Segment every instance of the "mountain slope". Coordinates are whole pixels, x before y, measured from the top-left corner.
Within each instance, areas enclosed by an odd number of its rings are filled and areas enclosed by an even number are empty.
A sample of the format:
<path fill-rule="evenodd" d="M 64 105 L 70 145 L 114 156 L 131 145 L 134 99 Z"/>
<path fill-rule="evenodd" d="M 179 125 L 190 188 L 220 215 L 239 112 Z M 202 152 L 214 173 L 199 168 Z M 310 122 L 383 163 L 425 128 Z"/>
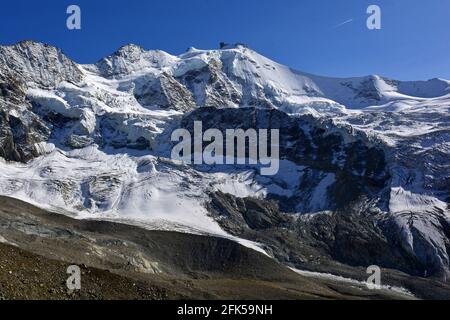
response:
<path fill-rule="evenodd" d="M 336 279 L 310 279 L 296 273 L 261 254 L 226 239 L 163 231 L 149 231 L 127 225 L 95 220 L 77 220 L 42 210 L 15 199 L 0 197 L 0 229 L 2 236 L 0 240 L 0 282 L 2 286 L 1 297 L 11 299 L 352 299 L 414 299 L 412 295 L 403 290 L 385 287 L 381 290 L 371 291 L 362 283 L 356 283 L 351 286 Z M 75 263 L 82 269 L 81 290 L 70 292 L 65 286 L 67 267 Z"/>
<path fill-rule="evenodd" d="M 450 231 L 449 201 L 450 197 L 449 81 L 441 79 L 412 82 L 396 81 L 377 76 L 343 79 L 321 77 L 296 71 L 271 61 L 243 45 L 227 46 L 219 50 L 199 50 L 192 48 L 182 55 L 173 56 L 161 51 L 147 51 L 135 45 L 128 45 L 93 65 L 78 65 L 52 46 L 31 42 L 23 42 L 16 45 L 0 48 L 0 155 L 4 160 L 0 160 L 0 194 L 19 198 L 42 207 L 81 218 L 111 219 L 152 229 L 173 230 L 226 237 L 268 254 L 292 250 L 290 254 L 278 254 L 277 259 L 294 267 L 312 267 L 315 255 L 353 266 L 366 266 L 375 262 L 384 267 L 395 268 L 419 276 L 433 276 L 445 279 L 449 273 Z M 194 120 L 202 120 L 207 128 L 281 128 L 281 169 L 275 177 L 260 176 L 256 166 L 188 166 L 169 159 L 172 143 L 169 138 L 173 130 L 182 127 L 190 129 Z M 342 229 L 363 239 L 358 250 L 347 253 L 332 248 L 352 248 L 351 237 L 342 236 Z M 297 243 L 324 246 L 311 257 L 300 250 Z M 217 192 L 233 196 L 217 206 Z M 280 227 L 292 233 L 283 241 L 278 241 Z M 232 208 L 235 204 L 249 201 L 252 209 Z M 315 221 L 331 214 L 336 218 L 322 224 Z M 373 257 L 364 249 L 371 244 L 378 257 Z"/>

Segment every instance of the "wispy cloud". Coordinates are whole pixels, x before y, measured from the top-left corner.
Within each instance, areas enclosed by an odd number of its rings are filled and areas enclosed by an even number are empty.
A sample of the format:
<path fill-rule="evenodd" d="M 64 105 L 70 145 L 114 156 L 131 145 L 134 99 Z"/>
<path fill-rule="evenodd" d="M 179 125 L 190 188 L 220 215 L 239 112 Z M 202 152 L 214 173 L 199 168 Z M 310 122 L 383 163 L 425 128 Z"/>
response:
<path fill-rule="evenodd" d="M 340 27 L 353 21 L 355 20 L 352 18 L 350 19 L 349 19 L 343 22 L 338 24 L 331 28 L 334 29 Z"/>

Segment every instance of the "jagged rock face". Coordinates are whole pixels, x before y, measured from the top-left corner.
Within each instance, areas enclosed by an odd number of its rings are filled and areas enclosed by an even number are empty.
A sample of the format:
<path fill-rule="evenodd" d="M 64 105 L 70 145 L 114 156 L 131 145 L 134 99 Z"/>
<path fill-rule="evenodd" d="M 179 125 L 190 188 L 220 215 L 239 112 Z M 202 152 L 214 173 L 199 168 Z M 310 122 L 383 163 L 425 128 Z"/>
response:
<path fill-rule="evenodd" d="M 27 86 L 33 86 L 39 88 L 53 88 L 63 81 L 78 83 L 82 80 L 83 76 L 78 66 L 69 59 L 59 50 L 53 47 L 29 41 L 25 41 L 13 46 L 0 47 L 0 151 L 0 155 L 7 160 L 25 162 L 42 154 L 42 149 L 39 143 L 47 141 L 50 135 L 50 130 L 40 117 L 32 112 L 30 104 L 26 99 Z"/>
<path fill-rule="evenodd" d="M 362 101 L 366 101 L 371 104 L 375 104 L 383 98 L 377 87 L 377 77 L 371 77 L 359 83 L 356 87 L 350 82 L 343 82 L 342 85 L 348 88 L 354 92 L 355 98 Z M 384 80 L 379 79 L 382 81 Z"/>
<path fill-rule="evenodd" d="M 146 117 L 137 117 L 121 114 L 107 114 L 99 118 L 99 124 L 98 129 L 95 133 L 96 142 L 101 146 L 111 146 L 115 148 L 125 148 L 147 150 L 151 150 L 153 147 L 152 142 L 157 134 L 157 132 L 154 132 L 151 127 L 147 127 L 139 125 L 134 127 L 132 123 L 141 123 L 141 121 L 150 121 L 150 119 L 146 119 Z M 129 130 L 129 126 L 133 128 L 133 131 Z"/>
<path fill-rule="evenodd" d="M 304 174 L 298 182 L 298 187 L 290 197 L 282 196 L 268 196 L 272 201 L 248 198 L 239 198 L 219 192 L 212 194 L 208 209 L 226 231 L 238 236 L 265 243 L 280 260 L 298 266 L 311 266 L 319 260 L 334 260 L 353 265 L 366 265 L 370 262 L 387 267 L 395 266 L 405 271 L 416 274 L 422 274 L 426 268 L 414 255 L 401 247 L 397 248 L 386 239 L 386 234 L 391 236 L 400 231 L 386 228 L 380 222 L 379 212 L 376 207 L 386 195 L 385 189 L 390 178 L 382 150 L 364 145 L 363 141 L 344 142 L 343 137 L 337 134 L 328 134 L 320 121 L 308 116 L 292 118 L 277 110 L 239 109 L 216 110 L 211 108 L 203 108 L 190 114 L 182 120 L 182 126 L 192 131 L 194 121 L 202 121 L 204 130 L 211 128 L 238 128 L 246 130 L 250 128 L 263 129 L 280 129 L 280 156 L 304 167 Z M 311 196 L 326 176 L 332 174 L 334 178 L 325 190 L 322 210 L 333 210 L 331 214 L 319 214 L 308 219 L 296 219 L 292 212 L 308 213 L 313 208 Z"/>
<path fill-rule="evenodd" d="M 145 77 L 134 83 L 135 89 L 135 97 L 141 104 L 150 106 L 154 105 L 166 109 L 172 109 L 185 112 L 195 109 L 196 104 L 190 91 L 178 82 L 170 75 L 166 73 L 164 73 L 158 77 Z"/>
<path fill-rule="evenodd" d="M 39 143 L 47 140 L 49 135 L 49 130 L 39 117 L 29 110 L 30 106 L 25 100 L 26 91 L 24 82 L 6 73 L 4 74 L 0 73 L 0 156 L 7 160 L 25 162 L 35 157 L 40 155 Z"/>
<path fill-rule="evenodd" d="M 169 66 L 176 61 L 176 57 L 172 56 L 169 54 L 159 50 L 151 51 L 145 51 L 142 47 L 131 44 L 122 47 L 112 55 L 102 59 L 95 65 L 102 76 L 110 78 L 118 78 L 129 75 L 134 72 L 141 72 L 144 70 L 148 71 L 148 69 L 160 70 Z"/>
<path fill-rule="evenodd" d="M 187 87 L 191 92 L 196 93 L 196 102 L 199 106 L 206 107 L 214 107 L 219 108 L 230 107 L 241 104 L 241 93 L 235 88 L 233 84 L 222 71 L 223 66 L 221 61 L 217 59 L 213 59 L 207 63 L 204 63 L 204 66 L 199 69 L 188 70 L 179 74 L 176 71 L 177 79 Z"/>
<path fill-rule="evenodd" d="M 6 160 L 24 162 L 20 166 L 0 161 L 3 171 L 0 194 L 24 196 L 37 203 L 52 200 L 46 205 L 83 213 L 124 217 L 147 222 L 156 217 L 176 224 L 176 230 L 193 229 L 222 236 L 231 234 L 265 244 L 278 260 L 297 266 L 318 266 L 315 259 L 340 262 L 352 265 L 378 264 L 417 274 L 439 275 L 448 272 L 450 243 L 449 132 L 450 119 L 448 113 L 450 81 L 441 79 L 413 82 L 396 81 L 376 76 L 342 79 L 325 78 L 296 71 L 276 63 L 241 45 L 225 46 L 220 50 L 191 50 L 179 56 L 173 56 L 161 51 L 146 51 L 138 46 L 128 45 L 93 65 L 77 65 L 54 47 L 32 42 L 23 42 L 13 46 L 0 47 L 0 156 Z M 170 133 L 181 126 L 191 130 L 194 120 L 203 121 L 203 129 L 280 129 L 281 174 L 268 178 L 255 174 L 254 168 L 236 166 L 230 169 L 183 166 L 164 158 L 170 156 Z M 29 179 L 28 171 L 40 177 L 36 181 Z M 48 153 L 37 161 L 30 160 Z M 180 214 L 180 201 L 185 207 Z"/>
<path fill-rule="evenodd" d="M 54 87 L 60 82 L 65 81 L 76 83 L 80 82 L 83 77 L 82 73 L 78 66 L 68 58 L 59 50 L 54 47 L 30 41 L 24 41 L 12 46 L 0 47 L 0 73 L 21 81 L 25 83 L 32 83 L 38 86 L 47 88 Z"/>
<path fill-rule="evenodd" d="M 347 140 L 347 133 L 329 129 L 333 127 L 332 122 L 319 120 L 309 116 L 291 117 L 277 110 L 245 109 L 225 109 L 203 108 L 189 114 L 181 121 L 181 125 L 193 133 L 193 121 L 202 121 L 204 131 L 211 128 L 216 128 L 224 131 L 228 128 L 239 128 L 245 130 L 250 128 L 280 129 L 280 157 L 303 167 L 303 174 L 297 182 L 295 190 L 288 196 L 270 193 L 266 198 L 275 201 L 276 207 L 266 202 L 257 206 L 257 211 L 247 209 L 247 199 L 231 199 L 219 200 L 214 194 L 210 209 L 224 228 L 237 236 L 248 237 L 245 226 L 251 229 L 261 229 L 269 240 L 258 240 L 267 243 L 272 243 L 272 238 L 277 236 L 277 232 L 271 233 L 268 229 L 279 228 L 284 224 L 279 222 L 279 216 L 288 219 L 283 213 L 308 213 L 326 210 L 333 211 L 338 218 L 332 219 L 333 229 L 327 237 L 315 240 L 325 243 L 327 247 L 325 253 L 340 261 L 354 265 L 364 265 L 369 259 L 387 267 L 396 265 L 403 270 L 418 275 L 443 273 L 448 263 L 447 249 L 450 243 L 448 239 L 449 226 L 443 211 L 430 205 L 425 211 L 400 213 L 387 219 L 381 212 L 389 209 L 389 205 L 392 198 L 389 187 L 396 178 L 391 176 L 392 172 L 391 167 L 398 165 L 398 161 L 387 163 L 385 151 L 362 139 Z M 433 224 L 437 238 L 442 244 L 437 246 L 428 240 L 427 230 L 420 226 L 423 224 Z M 404 238 L 406 232 L 415 242 L 412 248 Z M 273 250 L 277 251 L 286 246 L 285 242 L 279 243 Z M 319 223 L 314 232 L 320 232 L 320 228 L 330 228 Z M 400 221 L 407 217 L 409 227 L 405 227 Z M 313 202 L 320 193 L 320 206 Z M 310 225 L 306 222 L 302 228 L 312 229 Z M 335 233 L 344 231 L 347 236 Z M 398 248 L 394 247 L 400 243 L 404 243 Z M 365 246 L 374 246 L 371 250 Z M 372 232 L 376 225 L 376 233 Z"/>
<path fill-rule="evenodd" d="M 316 187 L 329 181 L 326 187 L 326 195 L 329 205 L 325 205 L 320 208 L 332 210 L 345 206 L 352 202 L 357 200 L 364 195 L 369 199 L 379 197 L 379 193 L 385 188 L 390 177 L 382 150 L 364 145 L 362 141 L 345 142 L 343 137 L 336 133 L 330 134 L 322 128 L 322 123 L 309 116 L 303 116 L 292 118 L 281 111 L 250 108 L 232 109 L 201 108 L 184 117 L 180 126 L 189 130 L 193 136 L 194 121 L 201 121 L 203 125 L 203 131 L 213 128 L 221 130 L 226 137 L 225 130 L 231 128 L 247 130 L 252 129 L 278 129 L 280 137 L 280 159 L 285 159 L 305 168 L 304 174 L 298 182 L 298 189 L 291 197 L 277 197 L 283 199 L 283 210 L 290 212 L 310 212 L 313 207 L 311 196 Z M 224 146 L 223 154 L 227 153 Z"/>
<path fill-rule="evenodd" d="M 140 47 L 133 45 L 128 45 L 121 48 L 112 55 L 99 61 L 95 66 L 95 71 L 99 73 L 104 77 L 114 79 L 120 79 L 128 77 L 134 73 L 143 75 L 132 79 L 128 89 L 142 106 L 157 106 L 162 108 L 178 110 L 184 112 L 194 109 L 196 105 L 191 93 L 184 85 L 179 82 L 168 72 L 168 68 L 176 62 L 177 58 L 159 50 L 153 51 L 146 51 Z"/>
<path fill-rule="evenodd" d="M 0 111 L 0 156 L 7 160 L 14 161 L 25 162 L 41 154 L 39 143 L 47 140 L 50 132 L 48 128 L 40 120 L 40 119 L 31 115 L 17 115 L 9 114 L 4 111 Z"/>
<path fill-rule="evenodd" d="M 336 211 L 332 213 L 301 217 L 297 219 L 292 215 L 280 210 L 278 204 L 272 201 L 250 198 L 237 198 L 232 195 L 217 192 L 212 194 L 209 209 L 212 215 L 216 216 L 222 227 L 231 233 L 241 237 L 264 243 L 272 254 L 280 261 L 298 268 L 305 268 L 313 270 L 319 265 L 333 264 L 334 261 L 354 266 L 365 266 L 374 264 L 387 268 L 395 268 L 416 275 L 422 275 L 430 267 L 425 265 L 413 254 L 389 239 L 389 236 L 393 237 L 398 230 L 390 230 L 385 226 L 389 221 L 384 222 L 383 218 L 372 215 L 368 212 L 356 212 L 349 206 L 344 210 Z"/>
<path fill-rule="evenodd" d="M 211 200 L 208 205 L 211 213 L 221 218 L 220 223 L 225 230 L 237 235 L 241 235 L 249 230 L 265 230 L 276 227 L 290 228 L 294 219 L 288 215 L 283 213 L 279 210 L 278 205 L 275 201 L 260 200 L 252 198 L 239 198 L 219 191 L 211 193 Z"/>
<path fill-rule="evenodd" d="M 12 103 L 18 103 L 22 102 L 26 94 L 26 90 L 24 84 L 17 79 L 6 73 L 0 73 L 0 99 L 5 103 L 9 101 Z"/>

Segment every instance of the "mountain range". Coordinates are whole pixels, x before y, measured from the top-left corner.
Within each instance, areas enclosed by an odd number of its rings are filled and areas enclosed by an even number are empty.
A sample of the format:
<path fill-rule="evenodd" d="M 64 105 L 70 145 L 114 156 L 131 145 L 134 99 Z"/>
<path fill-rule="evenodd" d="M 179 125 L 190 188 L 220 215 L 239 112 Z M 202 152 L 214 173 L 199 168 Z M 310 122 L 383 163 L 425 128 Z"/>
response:
<path fill-rule="evenodd" d="M 437 78 L 425 81 L 399 81 L 376 75 L 351 78 L 331 78 L 300 72 L 272 61 L 243 44 L 223 45 L 218 50 L 199 50 L 192 47 L 178 57 L 159 50 L 148 51 L 131 43 L 94 64 L 77 64 L 55 47 L 30 40 L 0 47 L 0 195 L 17 199 L 45 210 L 81 220 L 121 223 L 145 229 L 224 238 L 240 244 L 293 269 L 363 279 L 365 267 L 375 265 L 416 278 L 445 282 L 450 274 L 450 81 Z M 182 127 L 192 132 L 194 121 L 202 121 L 204 128 L 280 129 L 280 171 L 274 176 L 260 176 L 258 165 L 190 165 L 171 159 L 171 132 Z M 413 292 L 417 285 L 408 283 L 401 284 Z"/>

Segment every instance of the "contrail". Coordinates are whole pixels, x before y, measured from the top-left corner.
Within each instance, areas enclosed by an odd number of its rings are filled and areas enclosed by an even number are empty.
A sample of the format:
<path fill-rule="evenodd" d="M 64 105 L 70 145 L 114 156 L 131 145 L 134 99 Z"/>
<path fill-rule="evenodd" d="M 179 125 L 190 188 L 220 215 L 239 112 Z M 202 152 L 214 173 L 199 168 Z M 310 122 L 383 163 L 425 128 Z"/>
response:
<path fill-rule="evenodd" d="M 342 26 L 353 21 L 354 19 L 352 18 L 350 19 L 349 19 L 345 21 L 334 26 L 332 29 L 334 29 Z"/>

